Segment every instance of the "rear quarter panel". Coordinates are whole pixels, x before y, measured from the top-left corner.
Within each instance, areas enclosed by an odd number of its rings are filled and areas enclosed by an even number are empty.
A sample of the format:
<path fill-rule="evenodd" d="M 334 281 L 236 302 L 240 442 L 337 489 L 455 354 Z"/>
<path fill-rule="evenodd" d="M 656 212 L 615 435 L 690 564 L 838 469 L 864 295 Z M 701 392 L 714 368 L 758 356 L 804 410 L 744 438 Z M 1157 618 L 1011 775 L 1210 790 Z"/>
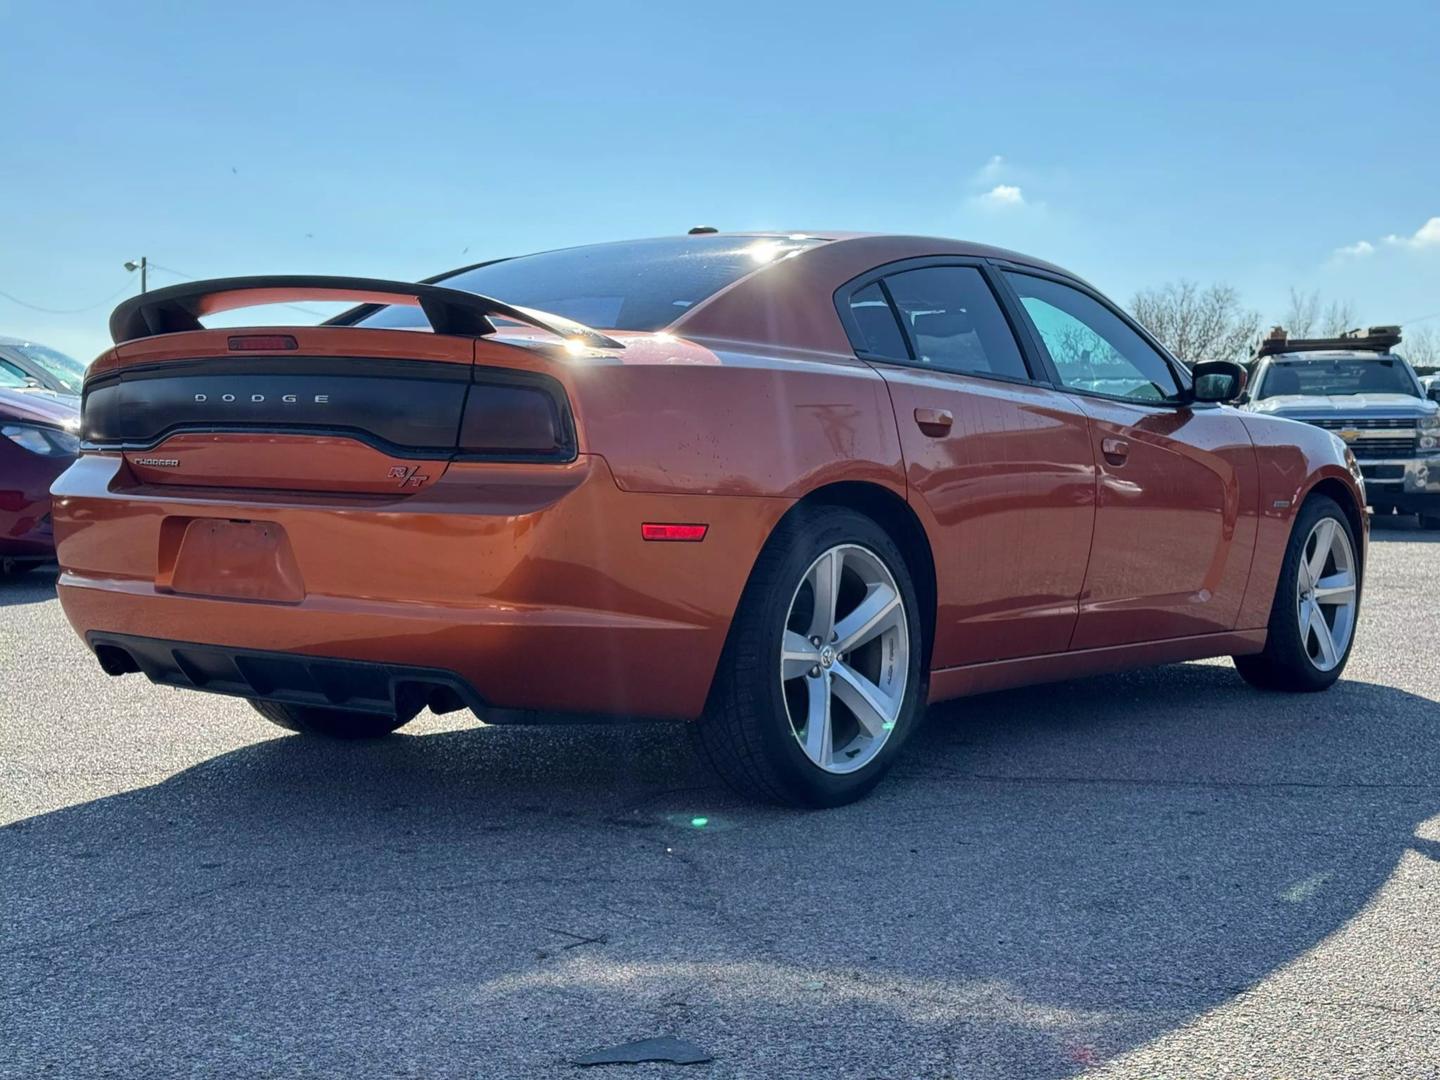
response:
<path fill-rule="evenodd" d="M 886 384 L 874 370 L 851 356 L 797 350 L 762 353 L 749 346 L 686 341 L 655 335 L 629 341 L 620 362 L 572 367 L 565 377 L 574 401 L 582 448 L 606 458 L 619 486 L 626 491 L 771 497 L 792 501 L 825 484 L 838 481 L 869 481 L 904 496 L 905 486 L 901 452 Z"/>

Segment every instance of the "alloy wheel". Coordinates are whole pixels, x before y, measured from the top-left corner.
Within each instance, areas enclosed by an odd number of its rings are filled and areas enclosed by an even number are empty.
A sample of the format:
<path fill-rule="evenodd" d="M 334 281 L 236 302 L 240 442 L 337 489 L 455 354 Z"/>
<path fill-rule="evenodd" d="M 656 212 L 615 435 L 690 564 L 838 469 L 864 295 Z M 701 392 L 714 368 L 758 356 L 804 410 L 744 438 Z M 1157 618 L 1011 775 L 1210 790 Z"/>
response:
<path fill-rule="evenodd" d="M 891 736 L 904 704 L 909 668 L 909 625 L 902 594 L 892 573 L 875 553 L 860 545 L 846 544 L 829 548 L 811 564 L 794 593 L 787 616 L 780 659 L 780 678 L 792 731 L 808 759 L 824 771 L 837 774 L 858 771 L 875 758 Z"/>
<path fill-rule="evenodd" d="M 1320 671 L 1331 671 L 1345 656 L 1353 634 L 1357 609 L 1357 579 L 1353 549 L 1346 530 L 1333 517 L 1323 517 L 1313 527 L 1302 549 L 1297 578 L 1296 609 L 1302 644 L 1311 663 Z"/>

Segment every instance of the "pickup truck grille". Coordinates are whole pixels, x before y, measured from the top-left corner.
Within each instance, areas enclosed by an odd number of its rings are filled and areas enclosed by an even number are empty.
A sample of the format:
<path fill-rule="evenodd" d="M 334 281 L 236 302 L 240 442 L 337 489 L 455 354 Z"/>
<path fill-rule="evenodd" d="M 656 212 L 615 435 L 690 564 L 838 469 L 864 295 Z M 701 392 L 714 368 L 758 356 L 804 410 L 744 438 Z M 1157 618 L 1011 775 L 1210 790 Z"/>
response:
<path fill-rule="evenodd" d="M 1407 436 L 1402 438 L 1379 438 L 1357 439 L 1349 444 L 1357 459 L 1361 460 L 1370 459 L 1404 457 L 1414 456 L 1415 444 L 1413 437 Z"/>
<path fill-rule="evenodd" d="M 1408 418 L 1365 418 L 1339 419 L 1325 418 L 1304 421 L 1330 431 L 1354 433 L 1345 440 L 1358 461 L 1414 457 L 1416 450 L 1416 420 Z"/>
<path fill-rule="evenodd" d="M 1309 420 L 1305 422 L 1333 431 L 1344 429 L 1371 430 L 1381 429 L 1386 430 L 1407 430 L 1413 433 L 1416 421 L 1405 418 L 1382 419 L 1370 418 L 1346 419 L 1327 419 Z"/>

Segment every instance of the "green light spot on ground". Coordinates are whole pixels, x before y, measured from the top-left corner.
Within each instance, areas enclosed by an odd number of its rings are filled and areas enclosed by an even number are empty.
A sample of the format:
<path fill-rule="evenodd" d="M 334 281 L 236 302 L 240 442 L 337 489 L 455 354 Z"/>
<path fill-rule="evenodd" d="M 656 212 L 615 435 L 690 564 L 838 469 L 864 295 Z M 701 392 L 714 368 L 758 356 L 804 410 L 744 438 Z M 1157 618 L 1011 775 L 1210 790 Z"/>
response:
<path fill-rule="evenodd" d="M 895 725 L 893 721 L 889 721 L 882 724 L 884 730 L 892 730 Z"/>
<path fill-rule="evenodd" d="M 709 820 L 707 817 L 696 816 L 691 819 L 691 826 L 698 828 L 702 828 L 708 824 Z"/>

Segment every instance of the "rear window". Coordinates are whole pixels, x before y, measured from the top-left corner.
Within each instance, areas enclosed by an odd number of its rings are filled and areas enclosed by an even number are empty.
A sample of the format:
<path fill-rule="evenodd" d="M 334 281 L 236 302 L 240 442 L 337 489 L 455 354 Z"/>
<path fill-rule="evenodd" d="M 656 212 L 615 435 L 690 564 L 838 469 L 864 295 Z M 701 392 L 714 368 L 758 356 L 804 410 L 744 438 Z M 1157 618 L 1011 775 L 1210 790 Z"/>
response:
<path fill-rule="evenodd" d="M 1328 360 L 1277 361 L 1271 364 L 1256 395 L 1257 399 L 1295 395 L 1320 396 L 1337 395 L 1390 394 L 1420 396 L 1418 386 L 1403 362 L 1395 359 L 1341 359 Z"/>
<path fill-rule="evenodd" d="M 518 257 L 450 275 L 437 284 L 560 315 L 596 328 L 654 332 L 670 324 L 692 307 L 743 276 L 824 241 L 809 237 L 700 235 L 651 239 L 569 248 Z M 428 324 L 417 308 L 397 305 L 380 309 L 355 324 L 368 327 L 423 328 Z"/>

